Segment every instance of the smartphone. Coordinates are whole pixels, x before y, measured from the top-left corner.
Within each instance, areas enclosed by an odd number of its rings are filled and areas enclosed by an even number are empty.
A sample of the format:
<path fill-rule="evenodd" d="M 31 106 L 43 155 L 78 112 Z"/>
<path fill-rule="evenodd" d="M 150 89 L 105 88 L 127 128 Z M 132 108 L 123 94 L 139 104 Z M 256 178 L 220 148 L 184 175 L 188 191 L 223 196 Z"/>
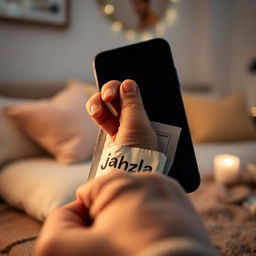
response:
<path fill-rule="evenodd" d="M 159 38 L 154 39 L 110 50 L 99 53 L 94 59 L 93 66 L 96 83 L 100 91 L 105 83 L 111 80 L 117 80 L 122 81 L 126 79 L 133 79 L 138 84 L 146 112 L 151 121 L 174 126 L 182 128 L 180 134 L 173 163 L 168 173 L 169 176 L 177 180 L 184 189 L 188 192 L 192 192 L 196 190 L 200 183 L 200 177 L 191 137 L 181 95 L 179 81 L 172 55 L 170 46 L 166 40 Z"/>

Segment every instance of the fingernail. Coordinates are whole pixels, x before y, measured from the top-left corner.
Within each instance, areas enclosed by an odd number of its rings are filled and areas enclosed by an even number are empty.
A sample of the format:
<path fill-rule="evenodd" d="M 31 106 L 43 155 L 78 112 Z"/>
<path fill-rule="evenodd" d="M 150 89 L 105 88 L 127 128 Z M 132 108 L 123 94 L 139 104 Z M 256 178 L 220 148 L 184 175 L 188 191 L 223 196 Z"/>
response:
<path fill-rule="evenodd" d="M 135 95 L 137 92 L 137 88 L 135 84 L 133 83 L 135 82 L 127 82 L 123 84 L 123 89 L 125 94 L 130 95 Z"/>
<path fill-rule="evenodd" d="M 104 89 L 103 96 L 104 99 L 114 95 L 115 93 L 115 91 L 111 88 L 107 88 L 105 91 Z"/>
<path fill-rule="evenodd" d="M 90 108 L 90 114 L 93 115 L 101 111 L 101 106 L 97 104 L 93 104 Z"/>

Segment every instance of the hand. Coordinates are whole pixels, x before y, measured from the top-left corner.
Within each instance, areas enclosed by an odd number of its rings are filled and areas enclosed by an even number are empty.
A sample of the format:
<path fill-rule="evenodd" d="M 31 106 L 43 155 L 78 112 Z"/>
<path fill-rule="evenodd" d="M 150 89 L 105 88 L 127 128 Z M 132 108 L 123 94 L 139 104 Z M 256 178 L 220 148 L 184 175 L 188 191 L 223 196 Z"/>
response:
<path fill-rule="evenodd" d="M 125 172 L 115 171 L 100 177 L 80 187 L 77 192 L 77 200 L 52 212 L 47 219 L 35 247 L 35 255 L 40 256 L 52 256 L 56 255 L 67 256 L 101 255 L 122 256 L 135 255 L 141 252 L 148 247 L 167 238 L 185 237 L 196 240 L 202 244 L 211 247 L 207 234 L 200 219 L 189 200 L 179 185 L 174 180 L 157 173 L 150 173 L 130 174 Z"/>
<path fill-rule="evenodd" d="M 52 212 L 47 218 L 35 247 L 35 256 L 50 256 L 59 255 L 63 256 L 106 255 L 119 256 L 134 255 L 141 252 L 146 248 L 166 238 L 185 237 L 195 239 L 205 245 L 210 245 L 209 239 L 201 221 L 192 205 L 179 185 L 172 179 L 156 173 L 141 173 L 131 174 L 119 171 L 113 171 L 81 186 L 77 192 L 77 200 Z M 111 81 L 103 86 L 102 92 L 94 95 L 87 104 L 87 108 L 92 117 L 99 126 L 108 133 L 113 144 L 128 145 L 157 150 L 156 136 L 151 126 L 144 109 L 136 83 L 128 79 L 123 82 Z M 104 101 L 113 103 L 117 109 L 121 109 L 118 117 L 114 117 L 106 107 Z"/>
<path fill-rule="evenodd" d="M 121 83 L 118 81 L 114 80 L 105 84 L 102 88 L 101 93 L 97 93 L 90 98 L 86 105 L 87 111 L 95 122 L 100 127 L 110 136 L 111 144 L 131 146 L 154 150 L 158 150 L 158 147 L 156 135 L 152 128 L 146 113 L 144 109 L 138 86 L 133 80 L 126 80 Z M 111 102 L 119 114 L 116 118 L 109 110 L 104 102 Z"/>

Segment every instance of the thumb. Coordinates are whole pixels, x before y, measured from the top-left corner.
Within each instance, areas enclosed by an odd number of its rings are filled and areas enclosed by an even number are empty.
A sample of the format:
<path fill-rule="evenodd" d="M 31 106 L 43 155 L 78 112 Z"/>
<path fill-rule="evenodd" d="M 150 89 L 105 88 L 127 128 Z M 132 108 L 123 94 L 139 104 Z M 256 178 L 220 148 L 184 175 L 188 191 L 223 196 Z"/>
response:
<path fill-rule="evenodd" d="M 138 129 L 146 125 L 150 125 L 149 122 L 146 112 L 145 112 L 143 103 L 140 94 L 138 86 L 135 81 L 128 79 L 123 81 L 120 87 L 120 100 L 121 108 L 120 125 L 121 129 L 130 130 Z"/>
<path fill-rule="evenodd" d="M 151 140 L 155 135 L 145 110 L 139 90 L 138 86 L 135 81 L 127 79 L 123 81 L 120 87 L 120 99 L 121 111 L 119 121 L 120 125 L 117 136 L 117 141 L 119 136 L 126 139 L 130 141 L 129 145 L 134 145 L 137 139 L 137 144 L 141 139 L 141 145 L 143 148 L 144 141 L 142 144 L 142 141 L 147 140 Z M 145 147 L 149 147 L 146 144 Z"/>

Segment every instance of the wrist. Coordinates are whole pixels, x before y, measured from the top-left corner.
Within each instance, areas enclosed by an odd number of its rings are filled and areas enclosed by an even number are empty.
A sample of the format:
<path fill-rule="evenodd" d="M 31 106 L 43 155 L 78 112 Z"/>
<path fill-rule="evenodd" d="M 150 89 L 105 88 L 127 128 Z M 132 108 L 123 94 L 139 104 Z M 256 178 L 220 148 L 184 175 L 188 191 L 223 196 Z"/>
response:
<path fill-rule="evenodd" d="M 118 132 L 115 137 L 111 140 L 113 145 L 121 145 L 125 146 L 134 147 L 151 150 L 158 151 L 158 142 L 156 134 L 152 128 L 147 128 L 146 130 L 140 129 L 140 133 L 138 130 L 136 130 L 128 129 L 130 130 L 119 128 Z"/>
<path fill-rule="evenodd" d="M 132 173 L 137 172 L 156 172 L 165 173 L 167 158 L 163 153 L 156 151 L 136 147 L 132 147 L 120 145 L 114 145 L 110 147 L 107 147 L 103 150 L 100 161 L 98 167 L 97 172 L 95 177 L 98 177 L 114 169 L 116 170 L 125 171 Z"/>
<path fill-rule="evenodd" d="M 218 255 L 214 248 L 200 242 L 196 240 L 184 237 L 172 237 L 174 238 L 169 238 L 153 243 L 152 243 L 147 247 L 135 255 L 138 256 L 168 256 L 181 255 L 186 256 L 190 255 L 205 256 L 216 256 Z"/>

